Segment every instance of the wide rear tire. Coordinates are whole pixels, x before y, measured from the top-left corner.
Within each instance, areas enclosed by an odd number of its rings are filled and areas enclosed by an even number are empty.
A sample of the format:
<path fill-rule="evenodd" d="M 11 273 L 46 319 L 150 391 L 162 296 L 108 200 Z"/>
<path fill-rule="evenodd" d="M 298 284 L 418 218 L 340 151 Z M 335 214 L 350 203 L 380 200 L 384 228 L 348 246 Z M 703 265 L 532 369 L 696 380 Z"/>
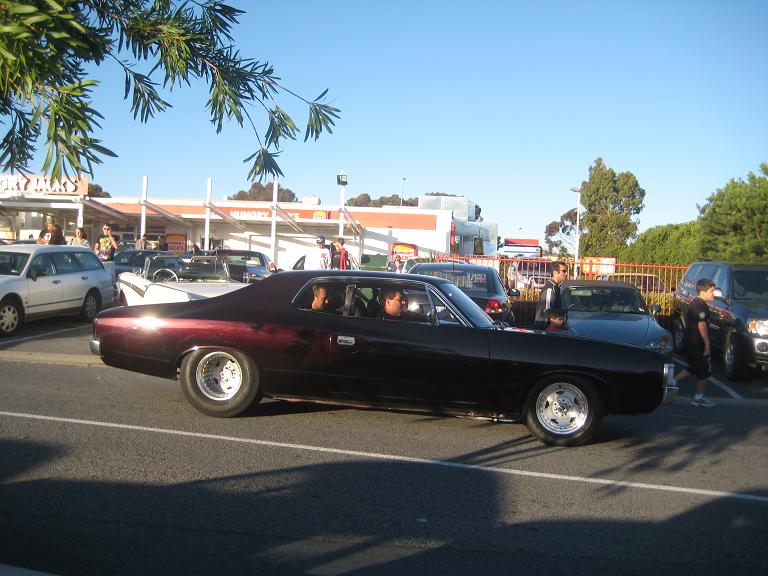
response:
<path fill-rule="evenodd" d="M 737 333 L 732 330 L 725 335 L 723 350 L 723 362 L 727 379 L 735 381 L 744 380 L 749 376 L 750 368 L 747 363 L 746 352 L 740 342 Z"/>
<path fill-rule="evenodd" d="M 239 351 L 228 349 L 202 349 L 194 352 L 185 357 L 181 365 L 180 375 L 182 391 L 192 406 L 206 415 L 217 417 L 233 417 L 243 412 L 252 404 L 261 400 L 261 393 L 259 372 L 250 357 Z"/>
<path fill-rule="evenodd" d="M 604 402 L 599 392 L 593 384 L 579 377 L 566 375 L 550 377 L 541 380 L 529 391 L 524 407 L 524 418 L 530 432 L 546 444 L 560 446 L 578 446 L 589 442 L 595 435 L 604 415 Z"/>

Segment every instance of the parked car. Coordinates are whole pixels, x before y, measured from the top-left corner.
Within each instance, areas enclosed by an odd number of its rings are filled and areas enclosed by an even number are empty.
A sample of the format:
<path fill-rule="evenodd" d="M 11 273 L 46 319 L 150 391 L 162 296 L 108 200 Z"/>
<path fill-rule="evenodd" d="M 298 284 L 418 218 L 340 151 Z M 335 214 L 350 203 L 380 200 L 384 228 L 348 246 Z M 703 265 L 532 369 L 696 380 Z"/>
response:
<path fill-rule="evenodd" d="M 252 277 L 247 273 L 233 276 L 228 261 L 214 257 L 194 257 L 192 262 L 188 264 L 176 255 L 158 255 L 146 259 L 144 267 L 141 271 L 121 273 L 117 281 L 119 295 L 118 300 L 120 304 L 129 306 L 146 304 L 189 301 L 217 296 L 243 287 L 246 281 L 252 281 L 261 277 Z"/>
<path fill-rule="evenodd" d="M 539 289 L 543 288 L 546 281 L 551 277 L 552 267 L 552 262 L 548 260 L 534 259 L 521 259 L 520 261 L 510 263 L 507 273 L 508 287 L 523 290 L 529 288 L 535 288 Z"/>
<path fill-rule="evenodd" d="M 446 279 L 466 293 L 495 322 L 514 323 L 514 317 L 511 307 L 511 297 L 520 296 L 519 291 L 514 289 L 505 290 L 497 272 L 495 268 L 471 264 L 442 262 L 438 263 L 417 263 L 409 271 L 413 274 L 422 274 Z"/>
<path fill-rule="evenodd" d="M 119 276 L 122 272 L 131 272 L 137 269 L 143 269 L 146 258 L 161 255 L 176 256 L 172 252 L 155 250 L 136 250 L 131 249 L 116 253 L 114 258 L 115 276 Z"/>
<path fill-rule="evenodd" d="M 568 330 L 574 334 L 635 345 L 657 351 L 671 357 L 673 350 L 672 334 L 657 322 L 662 308 L 657 304 L 653 304 L 649 309 L 639 290 L 629 283 L 574 279 L 565 281 L 561 289 L 561 297 L 563 308 L 566 313 Z"/>
<path fill-rule="evenodd" d="M 100 309 L 113 303 L 116 292 L 111 273 L 105 269 L 92 250 L 82 247 L 27 244 L 0 246 L 0 336 L 10 336 L 16 333 L 26 322 L 40 318 L 58 315 L 79 313 L 86 320 L 92 320 Z"/>
<path fill-rule="evenodd" d="M 90 347 L 109 366 L 179 380 L 185 397 L 198 410 L 210 416 L 227 417 L 238 415 L 265 396 L 280 399 L 328 402 L 356 406 L 493 417 L 520 414 L 533 434 L 548 444 L 574 446 L 592 440 L 605 413 L 646 413 L 675 397 L 674 366 L 663 354 L 623 344 L 518 328 L 501 329 L 462 291 L 442 277 L 329 270 L 283 272 L 216 298 L 188 302 L 116 308 L 102 312 L 96 319 Z M 370 312 L 396 290 L 408 316 L 390 319 Z M 315 309 L 317 287 L 325 288 L 342 305 Z M 367 314 L 356 314 L 362 304 Z"/>
<path fill-rule="evenodd" d="M 664 283 L 657 275 L 648 273 L 629 273 L 619 272 L 617 273 L 603 274 L 594 279 L 601 280 L 619 282 L 627 282 L 633 285 L 644 293 L 653 293 L 658 294 L 668 292 Z"/>
<path fill-rule="evenodd" d="M 716 283 L 715 299 L 707 303 L 710 313 L 709 335 L 713 350 L 721 352 L 727 378 L 735 380 L 746 378 L 754 368 L 768 369 L 768 266 L 764 265 L 701 261 L 690 264 L 673 295 L 672 328 L 676 350 L 683 351 L 685 347 L 685 312 L 689 303 L 697 296 L 696 283 L 700 278 L 709 278 Z"/>
<path fill-rule="evenodd" d="M 277 270 L 275 265 L 267 255 L 257 251 L 226 249 L 219 249 L 215 251 L 216 257 L 227 262 L 232 277 L 239 277 L 244 278 L 248 275 L 249 281 L 262 278 L 268 276 Z"/>

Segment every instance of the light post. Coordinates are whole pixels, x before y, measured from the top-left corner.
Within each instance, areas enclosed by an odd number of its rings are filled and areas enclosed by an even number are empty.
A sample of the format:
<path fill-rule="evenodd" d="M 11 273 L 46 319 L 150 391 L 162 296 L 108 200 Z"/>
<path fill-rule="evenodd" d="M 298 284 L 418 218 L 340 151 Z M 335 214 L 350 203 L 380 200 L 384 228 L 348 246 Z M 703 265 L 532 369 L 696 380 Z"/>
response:
<path fill-rule="evenodd" d="M 343 237 L 344 233 L 344 219 L 345 197 L 345 188 L 348 183 L 347 175 L 341 170 L 337 175 L 337 183 L 339 187 L 340 198 L 339 213 L 339 237 Z"/>
<path fill-rule="evenodd" d="M 401 208 L 403 205 L 404 189 L 405 187 L 406 177 L 404 177 L 402 178 L 401 189 L 400 202 Z"/>
<path fill-rule="evenodd" d="M 577 193 L 576 216 L 576 233 L 577 233 L 575 250 L 574 267 L 574 278 L 578 277 L 579 261 L 580 230 L 580 222 L 579 218 L 580 206 L 581 187 L 572 187 L 569 189 L 573 192 Z"/>

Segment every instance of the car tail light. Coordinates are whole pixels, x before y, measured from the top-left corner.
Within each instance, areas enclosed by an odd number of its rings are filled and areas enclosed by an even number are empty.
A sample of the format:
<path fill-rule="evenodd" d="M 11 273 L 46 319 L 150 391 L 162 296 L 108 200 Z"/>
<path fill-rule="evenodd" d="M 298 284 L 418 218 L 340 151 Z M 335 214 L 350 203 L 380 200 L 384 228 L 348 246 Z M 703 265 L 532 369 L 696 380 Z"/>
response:
<path fill-rule="evenodd" d="M 496 313 L 502 311 L 502 304 L 499 300 L 493 299 L 488 299 L 484 312 L 489 313 Z"/>

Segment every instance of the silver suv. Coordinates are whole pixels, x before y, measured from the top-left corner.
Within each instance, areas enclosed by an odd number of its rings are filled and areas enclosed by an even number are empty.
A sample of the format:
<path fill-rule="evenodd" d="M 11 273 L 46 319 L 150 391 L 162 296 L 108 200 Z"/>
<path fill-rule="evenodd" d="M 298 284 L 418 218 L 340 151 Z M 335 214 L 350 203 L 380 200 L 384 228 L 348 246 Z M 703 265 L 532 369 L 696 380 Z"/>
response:
<path fill-rule="evenodd" d="M 0 336 L 9 336 L 14 334 L 28 321 L 44 317 L 66 314 L 79 314 L 86 320 L 92 320 L 101 308 L 113 304 L 116 288 L 111 272 L 107 270 L 92 251 L 86 247 L 20 244 L 0 247 Z"/>

